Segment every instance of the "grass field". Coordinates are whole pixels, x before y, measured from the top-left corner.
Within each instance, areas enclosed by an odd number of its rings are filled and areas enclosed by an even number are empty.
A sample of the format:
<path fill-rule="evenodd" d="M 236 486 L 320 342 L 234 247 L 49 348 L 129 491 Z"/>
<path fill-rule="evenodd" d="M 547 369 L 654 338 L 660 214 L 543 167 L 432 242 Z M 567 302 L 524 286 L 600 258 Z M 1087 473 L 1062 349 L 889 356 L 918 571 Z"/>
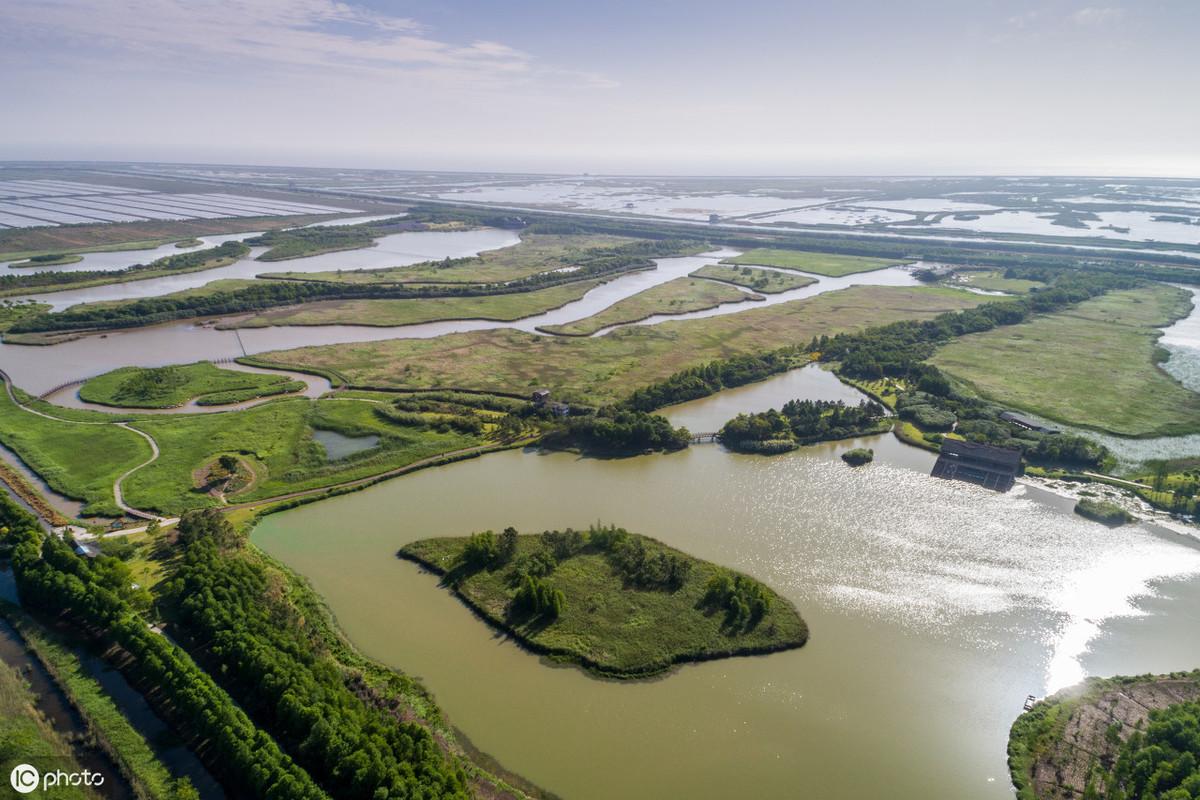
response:
<path fill-rule="evenodd" d="M 518 245 L 485 252 L 474 258 L 445 262 L 425 262 L 409 266 L 380 269 L 298 273 L 280 272 L 264 273 L 263 277 L 275 277 L 299 280 L 372 284 L 420 283 L 424 282 L 455 283 L 488 283 L 514 280 L 539 273 L 572 266 L 572 260 L 585 250 L 627 244 L 635 240 L 630 238 L 604 235 L 525 234 Z"/>
<path fill-rule="evenodd" d="M 236 402 L 275 393 L 290 383 L 292 390 L 303 387 L 283 376 L 222 369 L 208 362 L 199 362 L 193 364 L 149 369 L 134 367 L 121 368 L 90 379 L 80 387 L 79 394 L 84 401 L 122 408 L 168 408 L 182 406 L 193 399 L 216 395 L 218 400 Z"/>
<path fill-rule="evenodd" d="M 31 267 L 41 267 L 66 265 L 79 262 L 83 260 L 83 256 L 74 254 L 47 254 L 36 259 L 30 259 L 9 263 L 9 268 L 17 269 Z"/>
<path fill-rule="evenodd" d="M 710 578 L 719 573 L 738 574 L 687 555 L 648 538 L 629 534 L 643 543 L 650 558 L 662 553 L 680 558 L 691 567 L 679 588 L 642 588 L 629 584 L 603 551 L 589 546 L 559 561 L 545 581 L 563 593 L 565 604 L 557 620 L 523 614 L 513 607 L 513 571 L 522 558 L 549 551 L 539 535 L 518 536 L 516 555 L 508 565 L 465 572 L 455 588 L 467 604 L 481 612 L 490 623 L 509 631 L 536 650 L 558 656 L 613 676 L 636 676 L 660 672 L 679 662 L 785 649 L 802 645 L 808 637 L 807 626 L 790 603 L 767 589 L 772 602 L 763 618 L 751 626 L 728 624 L 725 609 L 704 603 L 704 594 Z M 419 541 L 403 547 L 401 554 L 443 571 L 453 570 L 467 540 L 464 536 Z"/>
<path fill-rule="evenodd" d="M 13 451 L 57 492 L 85 502 L 84 514 L 118 515 L 112 490 L 113 483 L 119 475 L 151 457 L 150 445 L 135 433 L 107 424 L 78 424 L 45 418 L 21 409 L 13 403 L 6 392 L 0 389 L 0 442 Z M 64 412 L 62 416 L 91 419 L 102 416 L 73 415 Z"/>
<path fill-rule="evenodd" d="M 554 309 L 580 298 L 588 291 L 598 285 L 600 281 L 581 281 L 534 291 L 490 296 L 411 299 L 380 299 L 323 301 L 285 308 L 268 310 L 242 319 L 232 319 L 217 326 L 222 328 L 263 327 L 281 325 L 322 325 L 345 324 L 380 326 L 397 326 L 442 320 L 477 319 L 512 321 Z"/>
<path fill-rule="evenodd" d="M 130 505 L 172 513 L 216 502 L 200 484 L 199 472 L 216 457 L 226 453 L 240 456 L 253 469 L 254 481 L 245 492 L 229 498 L 230 502 L 243 502 L 365 477 L 442 453 L 483 443 L 483 436 L 406 427 L 387 421 L 374 412 L 379 403 L 354 399 L 286 399 L 231 413 L 195 415 L 161 415 L 140 418 L 134 425 L 154 437 L 162 451 L 158 460 L 130 476 L 122 486 Z M 373 434 L 381 437 L 378 446 L 338 461 L 328 461 L 324 449 L 311 436 L 315 427 L 354 437 Z"/>
<path fill-rule="evenodd" d="M 909 262 L 899 260 L 853 256 L 769 248 L 757 248 L 746 252 L 739 256 L 725 260 L 726 264 L 771 266 L 798 270 L 804 272 L 832 277 L 838 277 L 861 272 L 871 271 Z"/>
<path fill-rule="evenodd" d="M 49 310 L 51 306 L 45 303 L 14 303 L 10 301 L 2 301 L 0 305 L 0 333 L 5 331 L 19 320 L 27 316 L 39 314 Z"/>
<path fill-rule="evenodd" d="M 267 353 L 256 357 L 264 363 L 285 364 L 336 370 L 357 385 L 405 388 L 455 387 L 523 394 L 540 385 L 552 390 L 556 397 L 583 402 L 602 403 L 623 399 L 633 390 L 666 377 L 679 370 L 715 359 L 770 350 L 792 343 L 806 343 L 815 335 L 853 331 L 902 319 L 920 319 L 977 305 L 988 298 L 962 291 L 940 288 L 858 286 L 805 299 L 721 316 L 620 329 L 602 337 L 590 338 L 541 336 L 510 330 L 481 331 L 420 340 L 412 339 L 311 347 Z"/>
<path fill-rule="evenodd" d="M 727 282 L 746 287 L 758 292 L 769 293 L 778 293 L 806 286 L 816 282 L 816 279 L 801 275 L 774 270 L 762 269 L 746 266 L 737 267 L 724 264 L 704 266 L 691 275 Z"/>
<path fill-rule="evenodd" d="M 1005 278 L 1003 271 L 981 271 L 971 270 L 958 272 L 956 283 L 960 282 L 964 285 L 989 291 L 999 291 L 1017 294 L 1026 293 L 1032 289 L 1043 286 L 1043 282 L 1031 280 Z"/>
<path fill-rule="evenodd" d="M 1159 284 L 1144 288 L 1110 293 L 1059 313 L 1037 317 L 1028 322 L 963 337 L 940 349 L 932 362 L 950 374 L 967 381 L 988 399 L 1062 422 L 1129 436 L 1175 435 L 1200 431 L 1200 394 L 1188 390 L 1156 366 L 1153 360 L 1159 328 L 1185 315 L 1190 307 L 1189 292 Z"/>
<path fill-rule="evenodd" d="M 750 301 L 753 297 L 729 285 L 686 276 L 650 288 L 637 294 L 621 300 L 591 317 L 564 324 L 545 326 L 538 329 L 550 333 L 574 336 L 587 336 L 611 325 L 640 321 L 656 314 L 679 314 L 711 308 L 726 303 Z"/>
<path fill-rule="evenodd" d="M 69 745 L 63 735 L 54 730 L 35 708 L 35 698 L 20 674 L 6 663 L 0 661 L 0 760 L 6 767 L 5 772 L 20 763 L 29 764 L 41 770 L 62 769 L 68 771 L 80 771 Z M 51 796 L 65 800 L 83 800 L 87 798 L 99 798 L 99 794 L 81 787 L 60 786 L 55 788 Z M 18 796 L 14 790 L 10 796 Z"/>

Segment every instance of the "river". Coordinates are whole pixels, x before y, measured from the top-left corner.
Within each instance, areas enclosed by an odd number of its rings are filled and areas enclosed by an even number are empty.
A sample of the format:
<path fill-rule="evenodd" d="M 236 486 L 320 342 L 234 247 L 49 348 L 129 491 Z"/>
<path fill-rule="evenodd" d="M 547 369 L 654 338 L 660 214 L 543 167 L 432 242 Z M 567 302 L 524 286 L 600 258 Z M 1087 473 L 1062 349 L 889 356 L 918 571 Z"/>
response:
<path fill-rule="evenodd" d="M 1071 514 L 1072 501 L 1023 483 L 1007 495 L 927 477 L 934 456 L 884 436 L 810 447 L 772 458 L 733 454 L 716 445 L 700 445 L 679 453 L 614 460 L 510 451 L 436 469 L 266 518 L 253 534 L 255 542 L 311 580 L 352 640 L 370 656 L 422 678 L 455 724 L 482 750 L 551 791 L 573 798 L 884 797 L 906 800 L 1012 797 L 1004 758 L 1007 730 L 1027 694 L 1054 691 L 1090 674 L 1186 669 L 1200 664 L 1194 612 L 1200 599 L 1200 550 L 1183 537 L 1144 524 L 1113 530 Z M 526 532 L 596 521 L 617 523 L 762 579 L 794 602 L 813 628 L 811 641 L 800 651 L 687 666 L 660 680 L 626 683 L 596 680 L 573 668 L 551 666 L 496 635 L 418 568 L 391 556 L 413 539 L 515 525 Z M 808 369 L 668 410 L 673 421 L 712 431 L 735 410 L 760 410 L 796 396 L 854 399 L 826 373 Z M 849 469 L 837 454 L 860 444 L 876 449 L 875 464 Z"/>

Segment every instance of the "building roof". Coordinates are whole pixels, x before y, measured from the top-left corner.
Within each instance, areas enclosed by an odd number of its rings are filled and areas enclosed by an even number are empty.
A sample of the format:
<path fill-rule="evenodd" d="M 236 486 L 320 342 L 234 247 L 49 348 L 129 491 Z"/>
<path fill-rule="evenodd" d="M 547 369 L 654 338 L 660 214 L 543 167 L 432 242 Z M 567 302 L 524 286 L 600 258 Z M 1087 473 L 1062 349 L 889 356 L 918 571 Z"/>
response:
<path fill-rule="evenodd" d="M 1011 470 L 1015 474 L 1020 465 L 1021 457 L 1020 451 L 997 447 L 964 440 L 947 438 L 942 441 L 941 454 L 953 458 L 966 462 L 971 462 L 1002 470 Z"/>

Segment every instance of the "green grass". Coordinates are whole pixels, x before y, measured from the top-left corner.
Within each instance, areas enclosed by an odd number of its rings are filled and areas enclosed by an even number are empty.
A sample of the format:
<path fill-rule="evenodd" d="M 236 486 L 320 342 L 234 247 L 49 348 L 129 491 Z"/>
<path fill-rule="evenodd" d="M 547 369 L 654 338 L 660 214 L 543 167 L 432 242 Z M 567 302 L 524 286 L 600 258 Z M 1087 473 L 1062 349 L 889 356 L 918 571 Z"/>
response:
<path fill-rule="evenodd" d="M 1017 294 L 1023 294 L 1028 292 L 1032 289 L 1044 286 L 1043 282 L 1031 280 L 1005 278 L 1003 271 L 983 271 L 971 270 L 958 272 L 956 281 L 968 286 L 989 291 L 999 291 Z"/>
<path fill-rule="evenodd" d="M 779 293 L 813 284 L 817 280 L 806 276 L 774 270 L 762 269 L 746 266 L 737 267 L 724 264 L 706 265 L 691 275 L 727 282 L 746 287 L 758 292 L 769 293 Z"/>
<path fill-rule="evenodd" d="M 987 298 L 945 288 L 859 286 L 802 300 L 751 309 L 735 314 L 620 329 L 602 337 L 590 338 L 540 336 L 512 330 L 497 330 L 448 335 L 430 339 L 413 339 L 320 346 L 268 353 L 255 357 L 263 364 L 294 365 L 302 369 L 332 370 L 356 385 L 415 389 L 441 387 L 525 394 L 532 388 L 547 387 L 558 397 L 577 402 L 605 403 L 625 398 L 632 390 L 665 378 L 677 371 L 715 359 L 767 351 L 792 343 L 806 343 L 815 335 L 857 330 L 902 319 L 926 319 L 936 314 L 976 306 Z"/>
<path fill-rule="evenodd" d="M 39 314 L 47 311 L 51 308 L 50 304 L 42 303 L 13 303 L 9 301 L 0 302 L 0 333 L 8 330 L 13 324 L 27 316 Z"/>
<path fill-rule="evenodd" d="M 654 287 L 621 300 L 592 316 L 566 324 L 543 326 L 538 330 L 561 335 L 587 336 L 608 326 L 639 321 L 657 314 L 679 314 L 712 308 L 725 303 L 752 301 L 752 296 L 729 285 L 685 276 Z"/>
<path fill-rule="evenodd" d="M 556 656 L 610 676 L 631 677 L 661 672 L 681 662 L 774 651 L 800 646 L 807 640 L 808 628 L 791 603 L 767 589 L 773 602 L 764 617 L 752 626 L 727 624 L 725 610 L 704 603 L 706 585 L 716 573 L 738 574 L 682 553 L 652 539 L 629 534 L 643 541 L 651 555 L 662 552 L 682 558 L 692 566 L 680 589 L 642 589 L 627 584 L 605 553 L 590 547 L 560 561 L 545 580 L 565 595 L 565 606 L 559 618 L 549 622 L 543 617 L 528 618 L 513 609 L 512 565 L 544 548 L 539 535 L 525 535 L 518 538 L 516 557 L 509 565 L 469 573 L 454 585 L 460 597 L 492 624 L 514 634 L 520 641 L 537 651 Z M 464 536 L 417 541 L 404 547 L 400 553 L 444 573 L 453 569 L 466 541 Z"/>
<path fill-rule="evenodd" d="M 154 437 L 162 451 L 159 459 L 128 478 L 122 486 L 128 503 L 136 507 L 157 509 L 168 514 L 216 503 L 199 485 L 201 469 L 216 457 L 225 453 L 238 455 L 253 468 L 256 478 L 249 490 L 227 498 L 232 502 L 245 502 L 370 476 L 435 455 L 484 443 L 485 437 L 401 426 L 383 419 L 375 410 L 380 404 L 361 400 L 332 398 L 314 401 L 300 398 L 275 401 L 235 412 L 192 415 L 158 415 L 139 419 L 134 426 Z M 379 446 L 335 462 L 327 461 L 323 448 L 311 437 L 313 427 L 331 430 L 350 436 L 380 435 Z"/>
<path fill-rule="evenodd" d="M 1190 307 L 1189 292 L 1158 284 L 1143 288 L 1109 293 L 1062 312 L 1037 317 L 1027 322 L 959 338 L 939 350 L 931 361 L 944 371 L 969 383 L 987 399 L 1064 423 L 1135 437 L 1177 435 L 1200 431 L 1200 394 L 1187 390 L 1152 361 L 1160 328 L 1185 315 Z"/>
<path fill-rule="evenodd" d="M 333 271 L 309 273 L 265 273 L 263 277 L 284 277 L 297 280 L 322 281 L 369 284 L 389 284 L 414 282 L 487 283 L 509 281 L 548 271 L 572 266 L 572 259 L 587 250 L 631 243 L 635 239 L 604 235 L 525 234 L 516 246 L 483 252 L 475 258 L 435 262 L 425 262 L 409 266 L 382 269 Z"/>
<path fill-rule="evenodd" d="M 581 281 L 528 292 L 488 296 L 409 299 L 374 299 L 322 301 L 299 306 L 268 310 L 247 318 L 234 320 L 217 327 L 264 327 L 280 325 L 323 325 L 346 324 L 381 326 L 400 326 L 442 320 L 477 319 L 511 321 L 552 310 L 580 298 L 588 291 L 598 285 L 599 281 Z"/>
<path fill-rule="evenodd" d="M 158 368 L 124 367 L 90 379 L 80 387 L 79 396 L 89 402 L 123 408 L 169 408 L 182 406 L 197 397 L 209 403 L 237 402 L 280 392 L 289 386 L 294 391 L 304 386 L 284 376 L 221 369 L 209 362 L 198 362 L 193 364 Z"/>
<path fill-rule="evenodd" d="M 0 442 L 13 451 L 57 492 L 85 502 L 84 514 L 118 515 L 111 486 L 117 477 L 152 456 L 149 446 L 139 435 L 110 424 L 81 424 L 45 418 L 28 412 L 15 405 L 4 391 L 0 389 Z M 70 414 L 64 412 L 61 416 L 112 419 L 100 415 Z M 38 404 L 38 408 L 60 412 L 47 404 Z"/>
<path fill-rule="evenodd" d="M 88 674 L 78 656 L 60 637 L 40 625 L 16 606 L 2 604 L 0 613 L 19 631 L 27 646 L 43 664 L 84 720 L 91 734 L 97 738 L 101 746 L 118 765 L 127 780 L 147 797 L 169 800 L 174 779 L 142 736 L 127 719 L 97 681 Z"/>
<path fill-rule="evenodd" d="M 911 263 L 903 260 L 864 257 L 802 251 L 798 250 L 766 248 L 756 248 L 730 259 L 724 260 L 726 264 L 771 266 L 798 270 L 804 272 L 832 277 L 839 277 L 856 273 L 876 270 L 899 264 Z"/>
<path fill-rule="evenodd" d="M 0 296 L 17 296 L 26 295 L 32 292 L 43 293 L 80 289 L 130 282 L 216 269 L 236 263 L 242 256 L 231 256 L 215 257 L 190 267 L 164 267 L 156 268 L 154 265 L 172 258 L 177 258 L 187 254 L 180 254 L 171 256 L 165 256 L 140 269 L 127 269 L 114 271 L 104 270 L 102 274 L 90 279 L 71 282 L 40 285 L 35 287 L 17 286 L 0 291 Z M 95 305 L 100 306 L 117 306 L 131 301 L 109 301 Z M 84 307 L 93 304 L 79 304 Z"/>
<path fill-rule="evenodd" d="M 3 766 L 4 780 L 8 781 L 8 772 L 17 764 L 26 763 L 43 770 L 62 769 L 68 771 L 80 771 L 81 767 L 75 762 L 71 747 L 62 734 L 54 730 L 35 708 L 35 697 L 16 670 L 0 660 L 0 762 Z M 80 800 L 100 797 L 80 787 L 62 787 L 56 788 L 51 796 L 65 800 Z M 6 789 L 14 797 L 18 796 L 14 790 Z"/>
<path fill-rule="evenodd" d="M 67 265 L 79 262 L 83 260 L 83 255 L 52 253 L 20 261 L 10 263 L 8 266 L 15 269 L 31 267 L 41 267 Z"/>

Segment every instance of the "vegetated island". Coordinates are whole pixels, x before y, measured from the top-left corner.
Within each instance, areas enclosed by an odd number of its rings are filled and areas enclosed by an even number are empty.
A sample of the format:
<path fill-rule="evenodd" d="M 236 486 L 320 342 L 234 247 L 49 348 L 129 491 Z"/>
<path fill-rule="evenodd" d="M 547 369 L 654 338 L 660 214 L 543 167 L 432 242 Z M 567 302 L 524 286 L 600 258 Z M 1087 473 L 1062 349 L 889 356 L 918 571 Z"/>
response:
<path fill-rule="evenodd" d="M 182 406 L 194 399 L 201 405 L 223 405 L 302 390 L 305 384 L 282 375 L 265 374 L 222 369 L 209 362 L 198 362 L 188 365 L 153 368 L 123 367 L 90 379 L 80 387 L 79 396 L 83 401 L 121 408 L 170 408 Z"/>
<path fill-rule="evenodd" d="M 841 454 L 842 460 L 851 466 L 861 466 L 872 462 L 874 457 L 873 449 L 869 448 L 855 448 Z"/>
<path fill-rule="evenodd" d="M 443 537 L 417 541 L 399 549 L 398 557 L 418 563 L 442 577 L 442 583 L 488 623 L 514 637 L 525 648 L 608 677 L 635 678 L 662 673 L 676 664 L 742 655 L 764 654 L 800 647 L 808 638 L 808 627 L 791 603 L 751 577 L 680 552 L 653 539 L 615 526 L 595 526 L 583 531 L 570 529 L 523 535 L 511 527 L 498 534 L 489 531 L 465 537 Z"/>
<path fill-rule="evenodd" d="M 1034 704 L 1014 722 L 1010 734 L 1007 759 L 1018 800 L 1064 800 L 1083 797 L 1088 800 L 1135 800 L 1154 798 L 1187 800 L 1198 795 L 1200 776 L 1200 670 L 1157 676 L 1094 678 Z"/>
<path fill-rule="evenodd" d="M 774 409 L 754 414 L 741 414 L 725 423 L 718 434 L 718 439 L 729 449 L 745 453 L 774 454 L 791 451 L 804 444 L 882 433 L 890 429 L 893 422 L 882 405 L 872 400 L 865 400 L 856 406 L 848 406 L 842 401 L 805 400 L 787 401 L 780 412 Z"/>
<path fill-rule="evenodd" d="M 7 266 L 14 269 L 33 267 L 43 267 L 65 265 L 77 263 L 83 260 L 83 255 L 60 253 L 50 253 L 30 257 L 24 260 L 12 262 Z"/>
<path fill-rule="evenodd" d="M 1098 500 L 1084 497 L 1080 499 L 1073 509 L 1076 514 L 1111 527 L 1118 527 L 1135 520 L 1134 516 L 1122 507 L 1110 501 Z"/>
<path fill-rule="evenodd" d="M 765 293 L 779 293 L 817 283 L 816 279 L 797 273 L 746 266 L 737 266 L 722 264 L 715 264 L 705 266 L 690 274 L 694 277 L 700 277 L 741 286 Z"/>

